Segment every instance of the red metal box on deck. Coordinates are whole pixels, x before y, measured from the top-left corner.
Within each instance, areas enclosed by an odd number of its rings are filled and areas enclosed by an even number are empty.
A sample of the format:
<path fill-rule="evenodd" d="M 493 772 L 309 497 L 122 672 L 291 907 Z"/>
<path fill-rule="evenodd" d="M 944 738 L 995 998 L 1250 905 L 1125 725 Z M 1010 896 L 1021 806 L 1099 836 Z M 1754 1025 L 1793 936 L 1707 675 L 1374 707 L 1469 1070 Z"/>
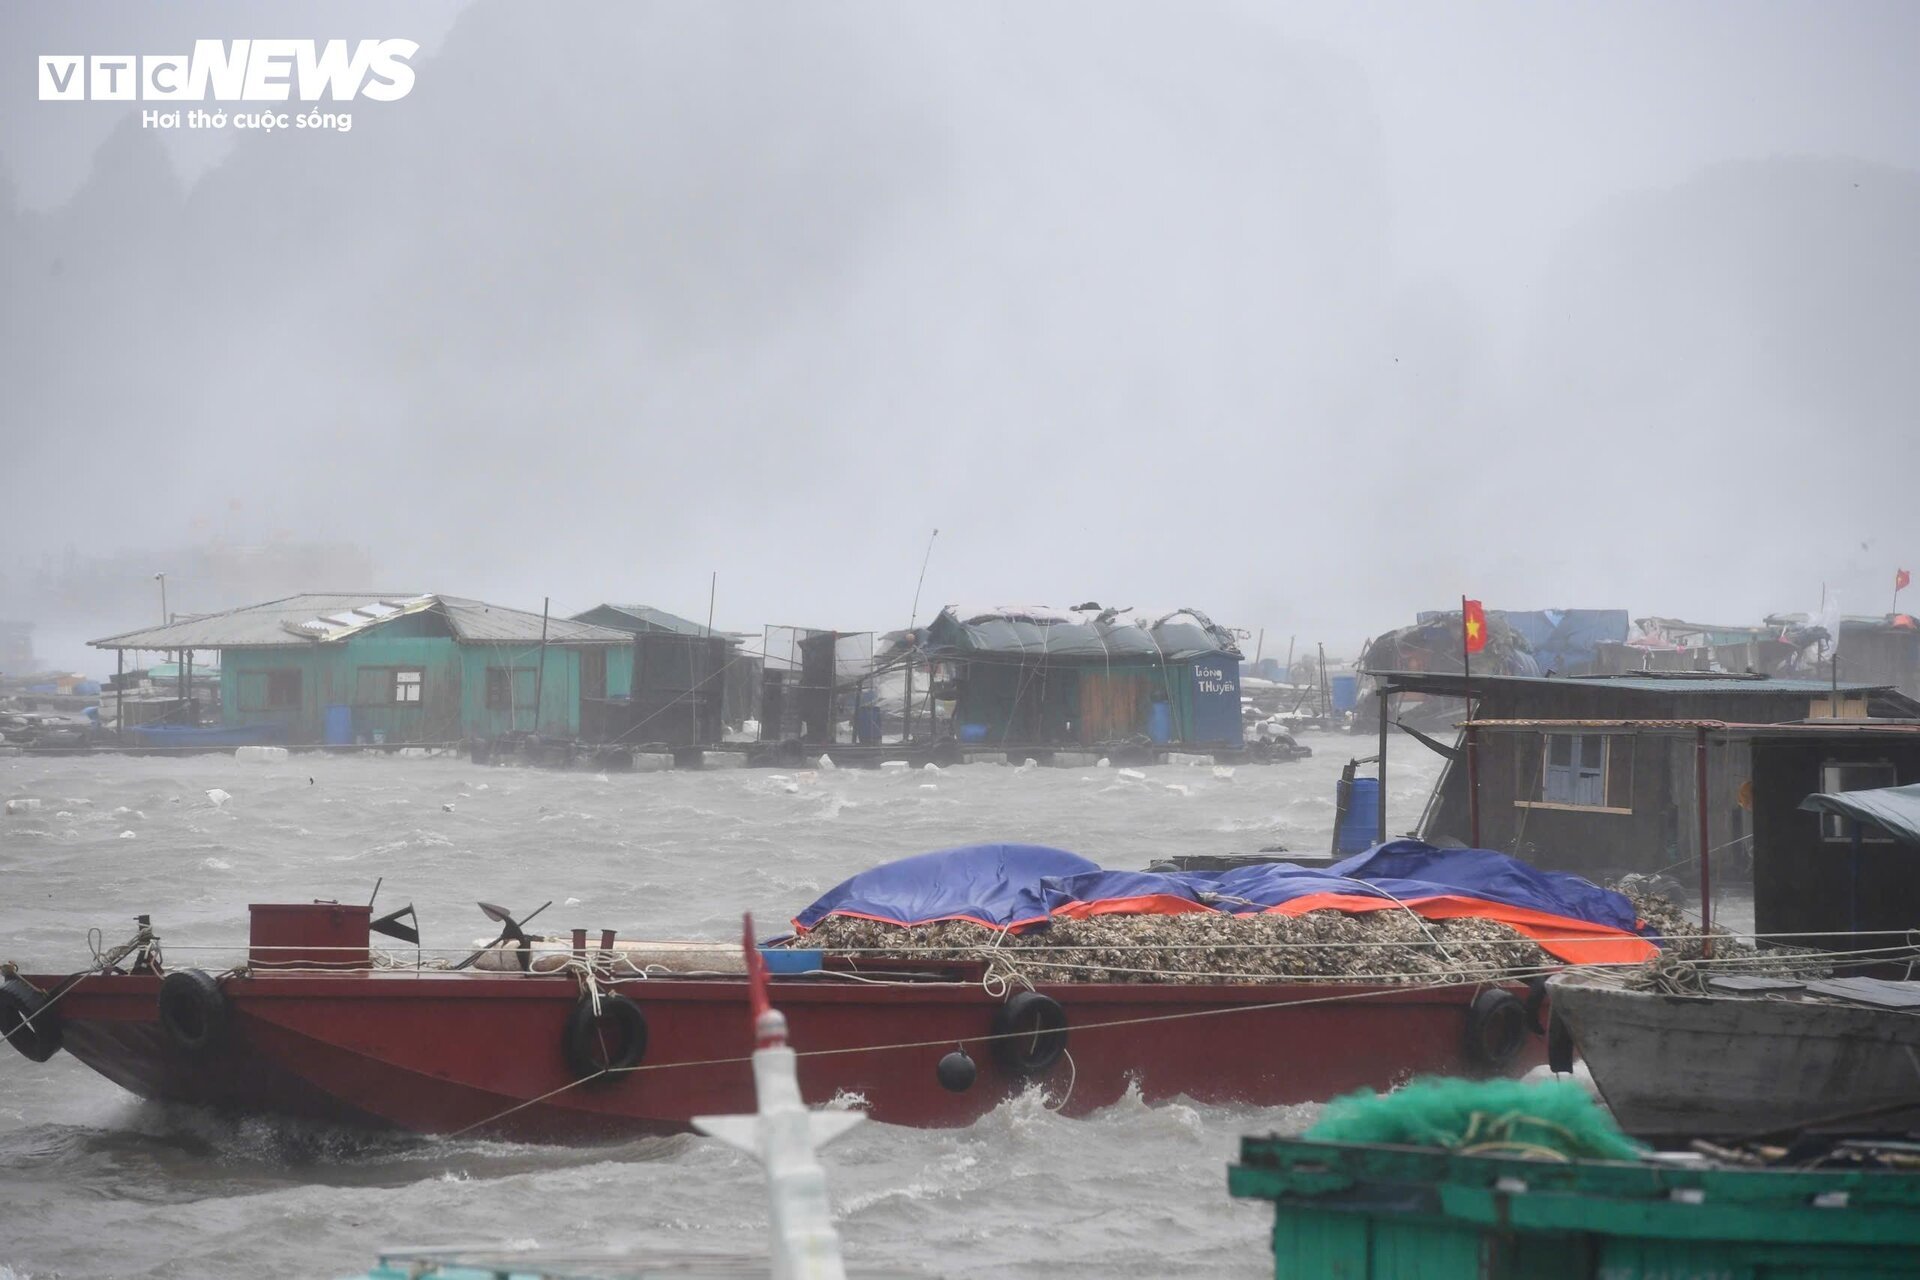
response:
<path fill-rule="evenodd" d="M 368 968 L 371 906 L 325 902 L 295 904 L 250 904 L 249 961 L 257 968 L 303 967 Z"/>

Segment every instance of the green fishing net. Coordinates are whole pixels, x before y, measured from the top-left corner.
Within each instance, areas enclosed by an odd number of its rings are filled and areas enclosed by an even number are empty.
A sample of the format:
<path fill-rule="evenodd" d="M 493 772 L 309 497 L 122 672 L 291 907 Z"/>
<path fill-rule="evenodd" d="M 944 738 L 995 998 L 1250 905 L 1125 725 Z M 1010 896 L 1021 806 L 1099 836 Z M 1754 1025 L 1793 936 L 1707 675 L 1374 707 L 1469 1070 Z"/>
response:
<path fill-rule="evenodd" d="M 1342 1096 L 1328 1103 L 1319 1121 L 1303 1135 L 1310 1140 L 1437 1147 L 1468 1153 L 1524 1155 L 1558 1159 L 1587 1158 L 1634 1160 L 1646 1149 L 1623 1134 L 1601 1107 L 1581 1086 L 1568 1081 L 1471 1080 L 1435 1078 L 1417 1080 L 1386 1095 L 1364 1090 Z"/>

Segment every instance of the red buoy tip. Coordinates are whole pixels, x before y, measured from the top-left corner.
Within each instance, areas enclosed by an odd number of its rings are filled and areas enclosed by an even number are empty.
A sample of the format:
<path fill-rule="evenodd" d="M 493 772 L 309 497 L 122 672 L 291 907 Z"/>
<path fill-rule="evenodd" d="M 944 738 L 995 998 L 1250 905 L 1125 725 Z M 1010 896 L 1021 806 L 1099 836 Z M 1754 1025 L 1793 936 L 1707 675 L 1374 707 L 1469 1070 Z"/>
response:
<path fill-rule="evenodd" d="M 771 1009 L 768 991 L 767 969 L 755 939 L 751 914 L 746 912 L 743 916 L 743 945 L 749 982 L 750 1010 L 757 1036 L 760 1018 Z"/>

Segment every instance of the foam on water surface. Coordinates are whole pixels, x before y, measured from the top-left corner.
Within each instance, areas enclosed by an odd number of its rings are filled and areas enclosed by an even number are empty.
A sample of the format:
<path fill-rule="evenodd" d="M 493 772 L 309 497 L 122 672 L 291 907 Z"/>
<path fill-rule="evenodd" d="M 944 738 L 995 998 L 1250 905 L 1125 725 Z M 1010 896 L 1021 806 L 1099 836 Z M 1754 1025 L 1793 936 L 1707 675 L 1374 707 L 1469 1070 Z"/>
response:
<path fill-rule="evenodd" d="M 1069 848 L 1117 868 L 1178 854 L 1245 852 L 1276 843 L 1317 851 L 1330 843 L 1334 780 L 1354 741 L 1307 734 L 1317 756 L 1293 765 L 1238 768 L 1230 786 L 1192 769 L 1096 770 L 1096 787 L 1078 769 L 746 770 L 599 775 L 481 768 L 459 759 L 300 756 L 269 770 L 228 757 L 0 759 L 0 795 L 65 797 L 0 826 L 0 956 L 61 970 L 85 963 L 90 926 L 116 944 L 149 912 L 174 962 L 212 963 L 245 950 L 248 901 L 366 900 L 379 876 L 381 908 L 415 902 L 430 942 L 495 931 L 472 904 L 479 897 L 524 912 L 552 898 L 541 927 L 617 928 L 622 937 L 735 938 L 742 909 L 780 921 L 849 874 L 895 856 L 983 841 L 1018 840 Z M 766 1211 L 759 1167 L 716 1143 L 685 1137 L 576 1149 L 361 1133 L 143 1104 L 63 1055 L 40 1068 L 0 1053 L 0 1277 L 272 1274 L 294 1255 L 304 1275 L 362 1271 L 382 1243 L 425 1238 L 684 1250 L 755 1245 Z M 927 1132 L 869 1123 L 825 1154 L 834 1204 L 852 1264 L 928 1275 L 1254 1277 L 1270 1274 L 1267 1213 L 1225 1195 L 1225 1169 L 1241 1133 L 1304 1129 L 1313 1108 L 1252 1109 L 1142 1099 L 1138 1090 L 1089 1118 L 1064 1119 L 1039 1092 L 1013 1098 L 967 1129 Z M 1415 822 L 1439 759 L 1410 744 L 1394 756 L 1391 819 L 1398 828 Z"/>

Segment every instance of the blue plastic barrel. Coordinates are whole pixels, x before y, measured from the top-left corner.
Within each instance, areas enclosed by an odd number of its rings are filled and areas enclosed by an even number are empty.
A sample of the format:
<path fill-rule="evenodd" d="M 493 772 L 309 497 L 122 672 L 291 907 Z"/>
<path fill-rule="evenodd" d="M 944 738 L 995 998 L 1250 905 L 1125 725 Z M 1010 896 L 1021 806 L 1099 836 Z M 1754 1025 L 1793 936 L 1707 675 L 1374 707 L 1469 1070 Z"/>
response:
<path fill-rule="evenodd" d="M 1358 699 L 1358 675 L 1333 675 L 1329 680 L 1332 708 L 1338 712 L 1352 711 L 1356 707 Z"/>
<path fill-rule="evenodd" d="M 1342 854 L 1363 852 L 1379 842 L 1378 821 L 1379 782 L 1377 778 L 1355 777 L 1350 784 L 1343 779 L 1336 785 L 1346 793 L 1340 806 L 1341 815 L 1336 835 L 1336 852 Z"/>
<path fill-rule="evenodd" d="M 1156 744 L 1163 744 L 1171 741 L 1172 733 L 1171 707 L 1169 703 L 1156 701 L 1151 704 L 1149 713 L 1147 730 L 1150 740 Z"/>

